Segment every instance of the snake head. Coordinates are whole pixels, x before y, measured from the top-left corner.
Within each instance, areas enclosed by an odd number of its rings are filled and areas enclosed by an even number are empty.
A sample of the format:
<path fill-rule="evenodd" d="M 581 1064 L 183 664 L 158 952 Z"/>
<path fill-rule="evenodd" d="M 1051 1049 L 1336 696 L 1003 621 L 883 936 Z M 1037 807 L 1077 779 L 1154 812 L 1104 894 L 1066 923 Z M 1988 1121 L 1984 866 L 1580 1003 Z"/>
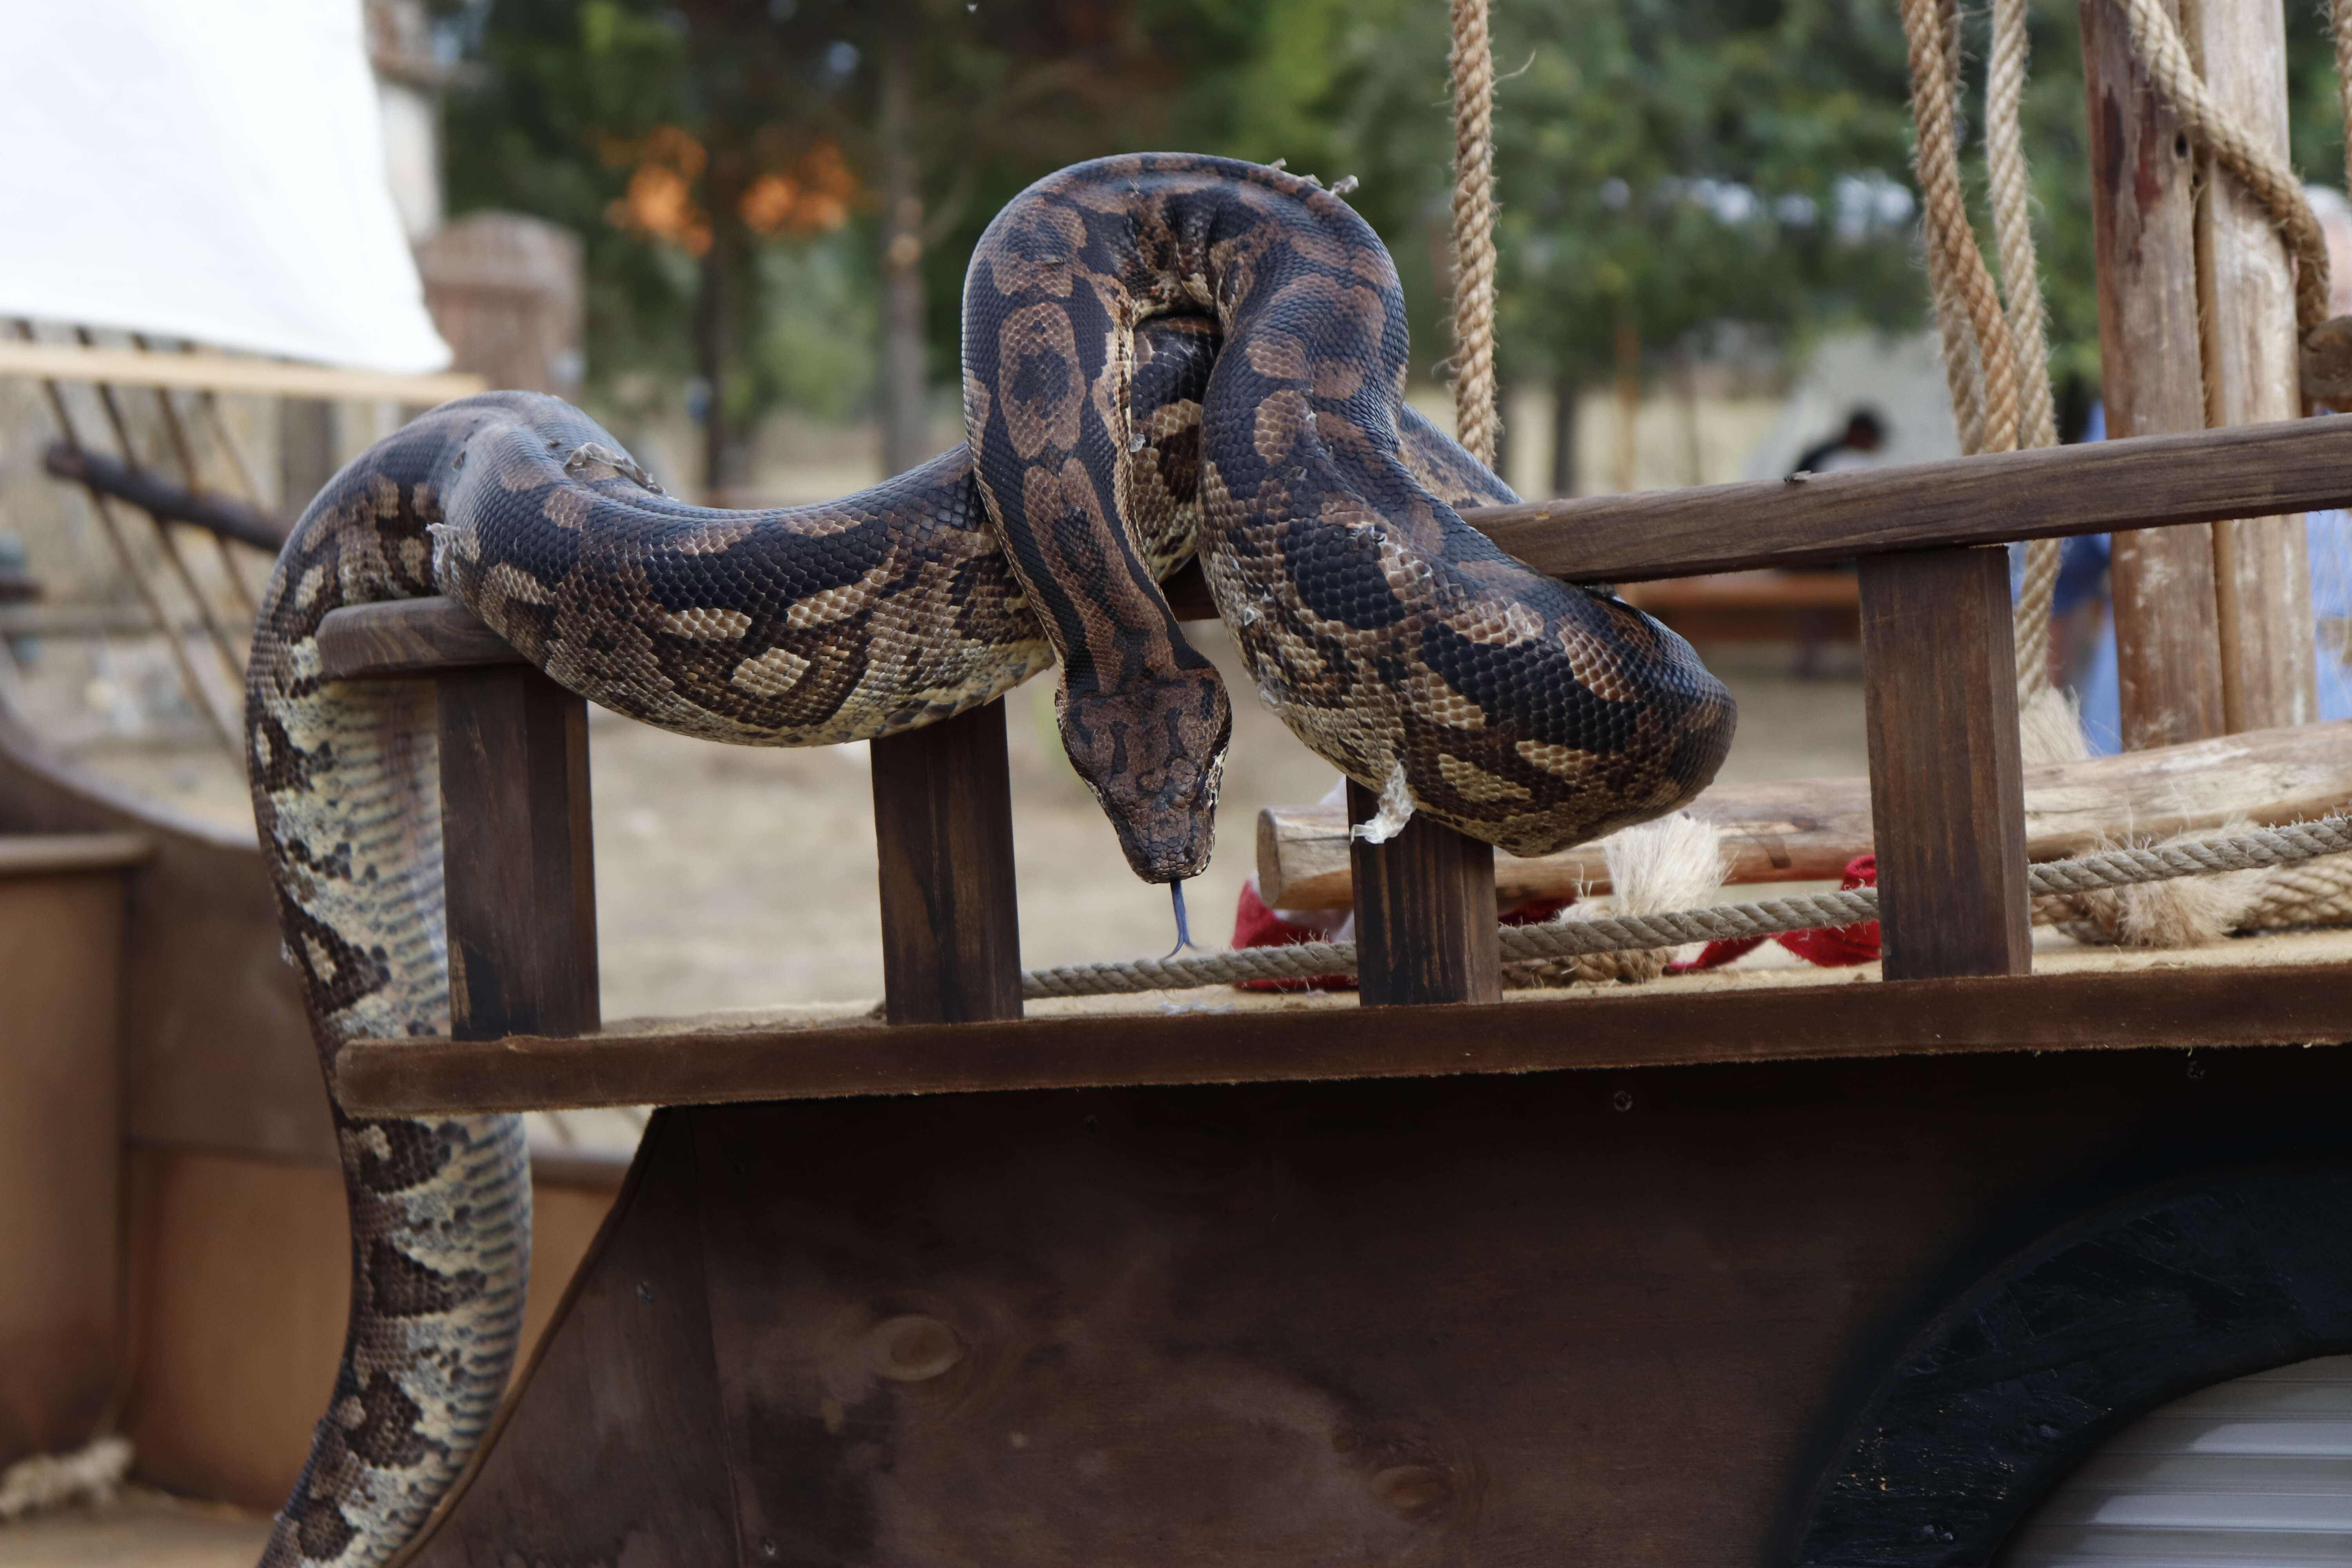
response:
<path fill-rule="evenodd" d="M 1198 876 L 1210 860 L 1224 753 L 1231 736 L 1232 714 L 1226 693 L 1214 669 L 1204 666 L 1107 690 L 1074 693 L 1065 684 L 1057 700 L 1061 733 L 1068 758 L 1110 819 L 1130 867 L 1145 882 L 1163 883 Z"/>

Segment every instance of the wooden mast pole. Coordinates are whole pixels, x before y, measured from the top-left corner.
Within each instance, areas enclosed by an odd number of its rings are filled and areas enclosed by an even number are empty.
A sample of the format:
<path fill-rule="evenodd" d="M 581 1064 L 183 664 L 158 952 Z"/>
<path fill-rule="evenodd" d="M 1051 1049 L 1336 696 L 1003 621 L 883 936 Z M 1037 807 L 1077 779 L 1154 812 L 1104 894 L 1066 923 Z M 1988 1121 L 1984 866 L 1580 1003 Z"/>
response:
<path fill-rule="evenodd" d="M 2089 123 L 2101 355 L 2108 434 L 2119 437 L 2192 431 L 2205 426 L 2195 241 L 2194 158 L 2187 135 L 2135 60 L 2127 21 L 2117 0 L 2081 0 Z M 2209 526 L 2115 533 L 2112 576 L 2124 747 L 2135 750 L 2210 738 L 2228 727 L 2221 659 L 2212 531 Z"/>
<path fill-rule="evenodd" d="M 2196 229 L 2207 423 L 2215 426 L 2293 419 L 2302 415 L 2293 268 L 2284 238 L 2259 205 L 2230 174 L 2209 165 L 2203 172 Z M 2318 715 L 2314 637 L 2305 520 L 2294 515 L 2216 523 L 2213 528 L 2219 641 L 2226 724 L 2231 732 L 2309 722 Z M 2223 110 L 2283 164 L 2290 153 L 2284 13 L 2280 0 L 2182 0 L 2184 40 L 2208 89 Z"/>

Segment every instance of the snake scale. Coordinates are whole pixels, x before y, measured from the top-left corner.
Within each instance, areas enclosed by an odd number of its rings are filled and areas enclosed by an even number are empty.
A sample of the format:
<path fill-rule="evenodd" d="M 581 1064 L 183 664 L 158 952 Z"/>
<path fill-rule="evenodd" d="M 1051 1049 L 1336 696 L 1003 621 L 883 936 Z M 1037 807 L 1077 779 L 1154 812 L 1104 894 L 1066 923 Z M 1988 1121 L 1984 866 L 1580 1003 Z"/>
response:
<path fill-rule="evenodd" d="M 848 500 L 771 512 L 717 511 L 672 500 L 589 418 L 553 398 L 506 392 L 459 400 L 418 419 L 345 468 L 308 508 L 280 557 L 259 614 L 249 673 L 247 742 L 257 818 L 321 1055 L 353 1038 L 446 1034 L 450 1013 L 430 687 L 323 680 L 316 632 L 338 606 L 445 593 L 464 602 L 549 676 L 594 701 L 663 728 L 729 742 L 798 746 L 884 736 L 980 706 L 1056 661 L 1063 741 L 1141 878 L 1171 882 L 1206 863 L 1231 709 L 1214 669 L 1181 636 L 1158 583 L 1194 551 L 1262 699 L 1312 748 L 1361 783 L 1508 852 L 1544 853 L 1674 809 L 1709 781 L 1731 737 L 1732 702 L 1680 639 L 1604 591 L 1566 587 L 1517 563 L 1461 521 L 1454 507 L 1516 498 L 1402 401 L 1409 339 L 1394 266 L 1372 230 L 1333 192 L 1283 171 L 1202 156 L 1145 153 L 1076 165 L 1033 185 L 989 226 L 968 273 L 964 322 L 966 446 Z M 268 1547 L 265 1564 L 379 1564 L 415 1534 L 473 1451 L 503 1391 L 516 1350 L 529 1237 L 528 1162 L 515 1117 L 363 1120 L 334 1109 L 353 1222 L 353 1294 L 345 1355 L 308 1465 Z"/>

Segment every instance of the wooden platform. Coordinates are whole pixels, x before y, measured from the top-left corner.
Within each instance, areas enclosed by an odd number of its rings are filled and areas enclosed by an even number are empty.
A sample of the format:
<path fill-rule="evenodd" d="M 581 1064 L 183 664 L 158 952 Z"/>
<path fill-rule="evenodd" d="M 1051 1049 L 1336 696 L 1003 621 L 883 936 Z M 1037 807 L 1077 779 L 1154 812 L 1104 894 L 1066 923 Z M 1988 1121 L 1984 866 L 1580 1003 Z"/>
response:
<path fill-rule="evenodd" d="M 2055 1052 L 2316 1043 L 2352 1039 L 2352 932 L 2255 937 L 2179 953 L 2087 949 L 2037 954 L 2039 974 L 1884 982 L 1875 964 L 1850 970 L 1785 969 L 1667 978 L 1645 986 L 1511 993 L 1502 1003 L 1428 1010 L 1361 1007 L 1354 994 L 1266 994 L 1217 989 L 1030 1004 L 1030 1017 L 989 1023 L 885 1026 L 856 1006 L 691 1020 L 626 1021 L 582 1037 L 355 1041 L 338 1058 L 341 1100 L 358 1115 L 404 1115 L 647 1103 L 683 1104 L 1033 1088 L 1164 1085 L 1612 1069 L 1669 1065 L 2010 1051 Z"/>

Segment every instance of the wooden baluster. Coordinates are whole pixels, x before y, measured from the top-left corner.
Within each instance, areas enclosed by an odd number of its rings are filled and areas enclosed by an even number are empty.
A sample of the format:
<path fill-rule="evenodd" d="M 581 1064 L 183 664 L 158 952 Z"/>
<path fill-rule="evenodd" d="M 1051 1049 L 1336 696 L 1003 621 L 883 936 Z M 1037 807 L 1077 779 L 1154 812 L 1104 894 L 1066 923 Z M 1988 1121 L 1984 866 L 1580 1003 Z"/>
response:
<path fill-rule="evenodd" d="M 1358 837 L 1350 844 L 1360 993 L 1365 1005 L 1499 1001 L 1500 980 L 1493 849 L 1418 815 L 1393 838 L 1377 847 Z M 1347 788 L 1350 824 L 1368 822 L 1378 813 L 1379 795 L 1350 780 Z"/>
<path fill-rule="evenodd" d="M 2022 790 L 2007 555 L 1998 548 L 1920 551 L 1867 557 L 1860 564 L 1867 725 L 1886 978 L 2029 973 L 2031 951 Z"/>
<path fill-rule="evenodd" d="M 879 869 L 887 1017 L 890 1023 L 962 1022 L 1019 1017 L 1022 1014 L 1018 925 L 1003 704 L 999 700 L 967 713 L 872 742 L 872 775 Z"/>
<path fill-rule="evenodd" d="M 593 1033 L 600 1026 L 585 702 L 534 668 L 502 666 L 453 671 L 436 678 L 453 1037 L 490 1040 L 518 1034 L 567 1036 Z"/>

